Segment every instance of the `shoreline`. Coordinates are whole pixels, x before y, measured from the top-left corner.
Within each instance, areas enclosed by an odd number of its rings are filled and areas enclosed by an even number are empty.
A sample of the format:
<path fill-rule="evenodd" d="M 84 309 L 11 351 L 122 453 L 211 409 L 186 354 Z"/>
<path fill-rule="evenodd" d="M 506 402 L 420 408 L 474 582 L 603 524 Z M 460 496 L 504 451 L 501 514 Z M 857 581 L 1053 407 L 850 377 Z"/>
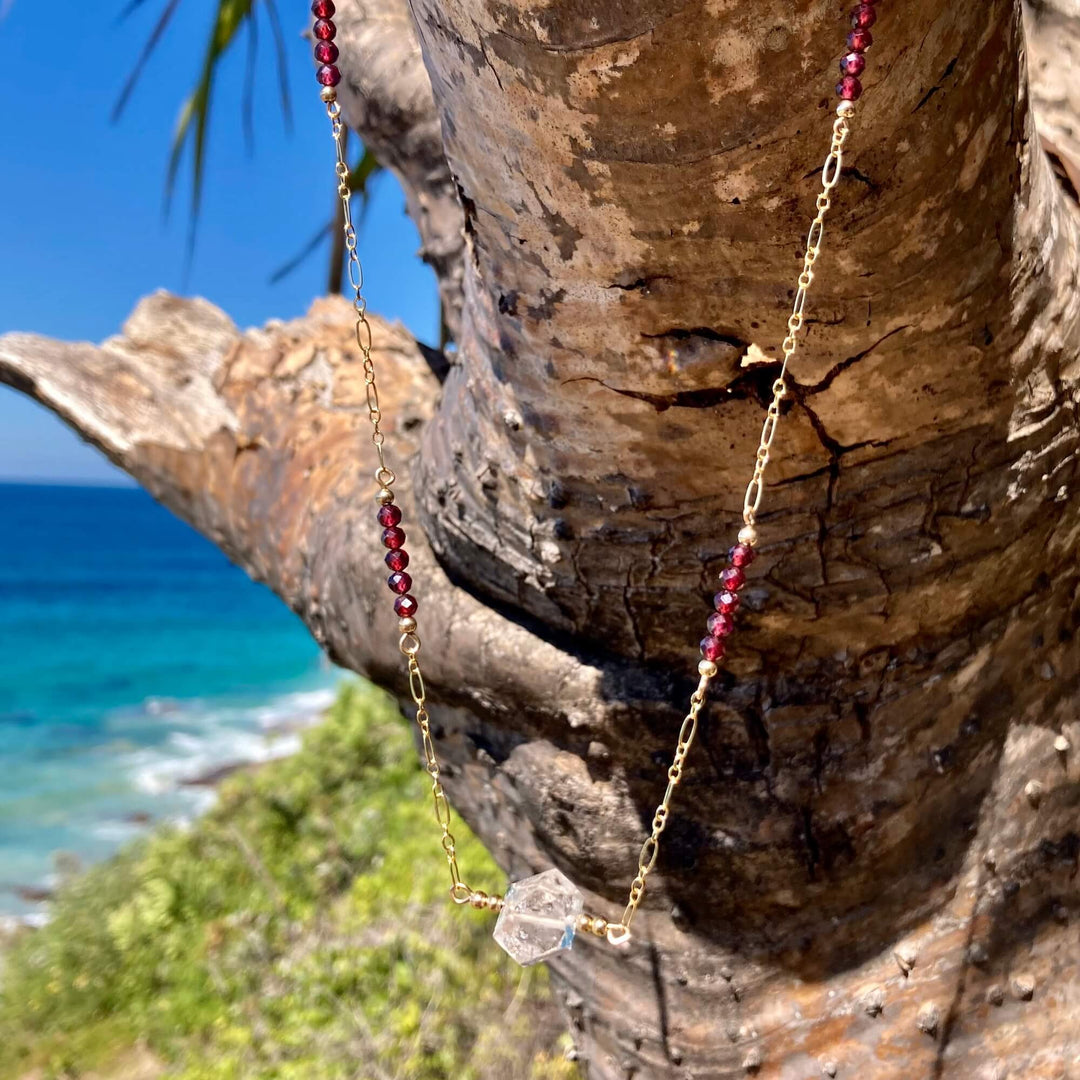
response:
<path fill-rule="evenodd" d="M 193 772 L 176 774 L 169 783 L 153 790 L 154 796 L 194 796 L 186 812 L 178 814 L 165 809 L 159 815 L 145 809 L 136 809 L 117 817 L 103 819 L 95 823 L 99 829 L 112 830 L 119 840 L 105 858 L 87 858 L 77 852 L 55 848 L 48 854 L 54 868 L 45 881 L 0 881 L 0 950 L 21 932 L 43 926 L 49 919 L 48 907 L 63 880 L 107 860 L 129 844 L 164 826 L 189 824 L 211 810 L 217 801 L 217 788 L 230 777 L 241 772 L 253 772 L 269 762 L 292 756 L 299 748 L 302 734 L 323 720 L 341 686 L 340 680 L 332 686 L 316 690 L 296 691 L 297 695 L 320 697 L 319 703 L 310 705 L 301 711 L 267 719 L 260 727 L 260 752 L 252 755 L 226 758 L 214 763 L 207 763 Z M 1 910 L 4 896 L 14 898 L 32 909 L 24 912 Z M 57 867 L 65 861 L 74 863 L 60 872 Z M 141 790 L 136 780 L 131 788 L 133 796 Z M 145 703 L 148 712 L 153 712 L 154 701 Z"/>

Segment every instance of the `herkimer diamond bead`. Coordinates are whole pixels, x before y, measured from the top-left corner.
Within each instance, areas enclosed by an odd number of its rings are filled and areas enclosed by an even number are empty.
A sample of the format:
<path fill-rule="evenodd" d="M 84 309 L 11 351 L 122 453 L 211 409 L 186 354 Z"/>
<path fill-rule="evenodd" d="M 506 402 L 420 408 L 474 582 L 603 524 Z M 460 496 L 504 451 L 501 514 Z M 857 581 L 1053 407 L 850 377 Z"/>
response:
<path fill-rule="evenodd" d="M 515 882 L 508 888 L 493 934 L 496 941 L 515 961 L 524 966 L 534 964 L 572 946 L 578 919 L 583 910 L 583 897 L 577 888 L 558 869 L 551 869 L 540 874 Z"/>

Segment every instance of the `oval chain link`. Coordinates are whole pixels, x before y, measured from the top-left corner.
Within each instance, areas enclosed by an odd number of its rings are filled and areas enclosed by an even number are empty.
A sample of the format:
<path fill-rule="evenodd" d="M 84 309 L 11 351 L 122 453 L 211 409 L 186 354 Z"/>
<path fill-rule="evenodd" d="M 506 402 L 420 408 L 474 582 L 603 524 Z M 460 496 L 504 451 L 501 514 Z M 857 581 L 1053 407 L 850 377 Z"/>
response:
<path fill-rule="evenodd" d="M 838 116 L 834 124 L 831 146 L 821 172 L 822 188 L 816 199 L 816 213 L 807 235 L 802 271 L 799 276 L 791 313 L 787 322 L 787 333 L 782 343 L 783 363 L 779 374 L 772 386 L 772 399 L 767 409 L 755 458 L 754 471 L 744 496 L 743 519 L 746 525 L 753 525 L 764 491 L 764 478 L 781 412 L 781 403 L 787 393 L 786 376 L 789 362 L 797 347 L 798 335 L 804 324 L 803 316 L 808 292 L 813 280 L 813 266 L 819 255 L 824 232 L 824 218 L 831 205 L 830 193 L 840 180 L 844 147 L 850 128 L 847 116 Z M 623 944 L 630 939 L 630 925 L 644 895 L 648 876 L 657 863 L 660 839 L 669 818 L 671 802 L 676 788 L 683 778 L 683 768 L 697 731 L 698 716 L 703 706 L 711 676 L 702 673 L 698 687 L 691 696 L 689 712 L 684 719 L 668 775 L 667 787 L 653 817 L 651 832 L 639 852 L 637 872 L 631 884 L 627 902 L 619 923 L 609 925 L 606 936 L 611 944 Z"/>
<path fill-rule="evenodd" d="M 430 730 L 430 720 L 426 705 L 426 690 L 421 669 L 417 658 L 414 654 L 408 656 L 408 670 L 410 695 L 416 707 L 416 722 L 421 734 L 421 743 L 426 771 L 430 777 L 435 820 L 441 831 L 441 844 L 447 861 L 451 879 L 451 896 L 457 903 L 467 903 L 473 892 L 462 881 L 458 865 L 456 841 L 451 831 L 451 809 L 441 782 L 441 771 Z"/>
<path fill-rule="evenodd" d="M 838 116 L 834 123 L 830 149 L 821 172 L 822 189 L 816 200 L 816 213 L 807 235 L 802 271 L 797 280 L 797 288 L 787 326 L 787 333 L 782 344 L 783 362 L 780 373 L 772 387 L 772 397 L 762 429 L 753 473 L 744 494 L 743 518 L 745 525 L 754 525 L 764 492 L 764 477 L 781 410 L 781 402 L 788 392 L 786 378 L 789 363 L 797 348 L 799 331 L 803 328 L 806 298 L 814 277 L 813 267 L 819 255 L 824 234 L 824 219 L 831 206 L 830 193 L 840 180 L 843 161 L 843 148 L 851 127 L 846 116 Z"/>
<path fill-rule="evenodd" d="M 369 419 L 372 426 L 372 441 L 376 448 L 380 470 L 386 470 L 383 447 L 385 438 L 381 428 L 381 416 L 374 364 L 372 358 L 372 329 L 366 313 L 367 303 L 363 295 L 364 275 L 357 248 L 357 236 L 351 213 L 351 193 L 349 185 L 349 168 L 345 158 L 344 137 L 345 129 L 337 100 L 326 103 L 336 155 L 335 172 L 337 179 L 337 193 L 340 201 L 346 257 L 346 267 L 355 315 L 355 338 L 362 357 L 362 365 Z"/>

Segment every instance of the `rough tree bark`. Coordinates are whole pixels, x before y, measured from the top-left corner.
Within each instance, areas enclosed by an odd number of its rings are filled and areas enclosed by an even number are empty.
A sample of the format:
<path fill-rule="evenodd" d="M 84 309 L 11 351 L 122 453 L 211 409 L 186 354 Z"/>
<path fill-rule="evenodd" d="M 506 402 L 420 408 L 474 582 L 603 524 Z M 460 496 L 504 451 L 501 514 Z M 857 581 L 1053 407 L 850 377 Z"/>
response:
<path fill-rule="evenodd" d="M 711 704 L 628 952 L 586 942 L 552 965 L 580 1053 L 592 1078 L 859 1077 L 1057 1080 L 1080 1076 L 1080 724 L 1077 720 L 1080 340 L 1078 213 L 1033 135 L 1019 6 L 1011 0 L 969 5 L 907 0 L 882 6 L 867 84 L 812 296 L 812 319 L 782 432 L 743 624 Z M 661 0 L 649 5 L 558 0 L 535 6 L 501 0 L 410 0 L 343 3 L 344 114 L 400 175 L 446 301 L 457 345 L 449 364 L 379 321 L 374 332 L 394 458 L 407 481 L 427 674 L 454 803 L 514 877 L 555 863 L 589 892 L 589 907 L 617 917 L 687 697 L 712 579 L 733 536 L 773 364 L 740 365 L 751 342 L 776 356 L 830 121 L 833 71 L 844 20 L 825 0 Z M 157 295 L 139 306 L 120 337 L 95 348 L 12 334 L 0 341 L 0 377 L 45 402 L 291 605 L 338 661 L 402 693 L 401 668 L 374 540 L 366 417 L 346 304 L 320 300 L 305 319 L 242 334 L 210 304 Z M 1062 0 L 1032 11 L 1048 138 L 1069 158 L 1077 88 L 1060 91 L 1080 34 L 1078 13 Z"/>

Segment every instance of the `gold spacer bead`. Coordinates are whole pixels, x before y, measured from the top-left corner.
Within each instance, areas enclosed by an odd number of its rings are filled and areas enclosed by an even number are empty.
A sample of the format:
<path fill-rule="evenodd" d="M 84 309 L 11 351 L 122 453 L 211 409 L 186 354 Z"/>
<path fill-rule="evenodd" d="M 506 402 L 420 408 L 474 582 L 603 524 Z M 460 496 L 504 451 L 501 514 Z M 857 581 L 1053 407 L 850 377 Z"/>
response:
<path fill-rule="evenodd" d="M 398 629 L 401 634 L 411 634 L 415 632 L 418 626 L 417 621 L 414 617 L 406 616 L 399 619 Z"/>
<path fill-rule="evenodd" d="M 717 664 L 711 661 L 703 659 L 699 663 L 698 670 L 700 675 L 710 678 L 715 677 L 718 671 Z"/>
<path fill-rule="evenodd" d="M 320 94 L 321 100 L 326 103 L 330 103 L 336 101 L 337 95 L 336 87 L 326 86 L 321 89 Z"/>
<path fill-rule="evenodd" d="M 855 103 L 852 101 L 844 100 L 839 103 L 836 110 L 837 115 L 841 117 L 851 117 L 856 111 Z"/>
<path fill-rule="evenodd" d="M 379 489 L 376 495 L 376 500 L 379 505 L 387 505 L 393 502 L 394 496 L 392 490 L 386 486 Z"/>
<path fill-rule="evenodd" d="M 740 543 L 744 543 L 754 547 L 758 543 L 758 533 L 756 529 L 753 525 L 746 525 L 738 532 L 738 539 Z"/>

